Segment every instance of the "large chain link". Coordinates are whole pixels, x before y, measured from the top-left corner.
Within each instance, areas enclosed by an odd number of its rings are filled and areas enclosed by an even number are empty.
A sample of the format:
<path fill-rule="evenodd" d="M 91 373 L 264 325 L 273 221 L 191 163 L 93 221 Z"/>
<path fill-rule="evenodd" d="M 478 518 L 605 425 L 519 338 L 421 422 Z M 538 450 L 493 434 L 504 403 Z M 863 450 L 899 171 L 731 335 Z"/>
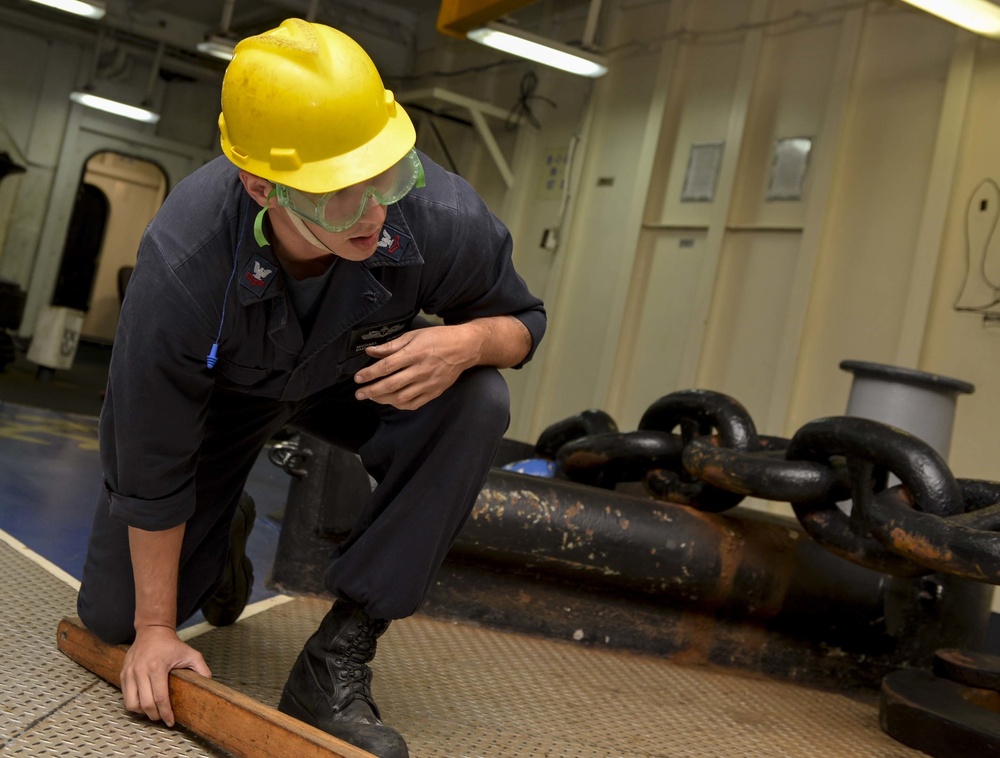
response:
<path fill-rule="evenodd" d="M 635 432 L 619 432 L 612 418 L 602 411 L 588 411 L 549 427 L 538 439 L 536 454 L 557 461 L 557 475 L 583 483 L 611 489 L 623 482 L 640 482 L 657 499 L 717 513 L 738 505 L 745 497 L 789 502 L 802 527 L 811 537 L 838 556 L 886 574 L 908 577 L 940 572 L 1000 585 L 1000 482 L 956 479 L 941 456 L 924 441 L 892 426 L 858 417 L 830 417 L 807 423 L 790 439 L 760 436 L 746 409 L 732 397 L 700 389 L 669 394 L 648 407 Z M 890 474 L 902 484 L 887 488 Z"/>

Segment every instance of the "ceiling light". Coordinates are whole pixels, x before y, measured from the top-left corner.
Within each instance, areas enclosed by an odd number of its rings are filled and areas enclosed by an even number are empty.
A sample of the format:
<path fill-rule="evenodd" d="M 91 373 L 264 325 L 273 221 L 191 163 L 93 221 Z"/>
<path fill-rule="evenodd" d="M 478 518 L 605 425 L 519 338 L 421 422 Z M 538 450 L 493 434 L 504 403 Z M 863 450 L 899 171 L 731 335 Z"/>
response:
<path fill-rule="evenodd" d="M 986 0 L 904 0 L 912 5 L 928 12 L 965 29 L 989 37 L 1000 38 L 1000 6 Z"/>
<path fill-rule="evenodd" d="M 94 95 L 88 92 L 74 91 L 69 96 L 72 101 L 84 106 L 97 109 L 127 118 L 147 123 L 154 124 L 160 120 L 160 115 L 152 110 L 134 106 Z"/>
<path fill-rule="evenodd" d="M 467 37 L 472 40 L 496 49 L 571 73 L 595 78 L 605 75 L 608 69 L 606 59 L 579 49 L 532 34 L 498 22 L 492 22 L 480 28 L 469 31 Z"/>
<path fill-rule="evenodd" d="M 32 1 L 55 9 L 96 20 L 103 18 L 106 12 L 105 4 L 103 0 L 88 0 L 84 2 L 81 0 L 32 0 Z"/>
<path fill-rule="evenodd" d="M 205 54 L 224 60 L 231 60 L 234 54 L 234 49 L 236 41 L 223 36 L 213 35 L 204 41 L 197 44 L 197 50 Z"/>

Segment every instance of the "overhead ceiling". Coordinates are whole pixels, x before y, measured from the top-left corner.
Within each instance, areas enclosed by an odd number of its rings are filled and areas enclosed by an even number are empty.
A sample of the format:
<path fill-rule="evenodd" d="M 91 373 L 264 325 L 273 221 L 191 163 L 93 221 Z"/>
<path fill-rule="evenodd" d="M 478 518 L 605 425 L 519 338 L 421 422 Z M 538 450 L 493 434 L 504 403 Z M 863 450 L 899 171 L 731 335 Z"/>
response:
<path fill-rule="evenodd" d="M 437 12 L 441 0 L 379 0 L 375 2 L 352 2 L 348 0 L 324 0 L 315 4 L 315 21 L 332 22 L 339 16 L 368 12 L 375 19 L 389 11 L 407 15 L 414 15 L 431 11 Z M 237 30 L 244 28 L 256 30 L 262 19 L 283 19 L 292 15 L 307 16 L 313 4 L 308 0 L 237 0 L 232 5 L 232 27 Z M 156 10 L 170 13 L 210 27 L 217 27 L 223 14 L 225 3 L 221 0 L 119 0 L 119 4 L 130 7 L 131 12 L 145 12 Z M 117 0 L 110 0 L 109 5 L 113 8 Z"/>
<path fill-rule="evenodd" d="M 58 34 L 61 30 L 82 40 L 87 35 L 94 37 L 102 26 L 110 34 L 134 44 L 147 44 L 152 49 L 162 42 L 166 47 L 165 65 L 183 63 L 218 70 L 226 64 L 208 59 L 196 52 L 196 45 L 209 36 L 225 32 L 237 39 L 275 27 L 287 17 L 301 17 L 332 25 L 358 38 L 377 62 L 379 57 L 399 61 L 401 48 L 415 49 L 418 30 L 432 30 L 441 0 L 228 0 L 106 0 L 107 14 L 100 23 L 84 19 L 25 0 L 0 0 L 0 23 L 31 29 L 49 34 Z"/>
<path fill-rule="evenodd" d="M 533 0 L 104 0 L 108 12 L 100 22 L 86 19 L 27 0 L 0 0 L 0 25 L 50 37 L 68 37 L 83 45 L 92 45 L 103 35 L 102 52 L 124 48 L 129 54 L 156 60 L 162 76 L 180 75 L 199 78 L 220 76 L 226 63 L 197 51 L 197 45 L 212 36 L 224 36 L 237 40 L 275 27 L 287 18 L 297 17 L 329 24 L 354 37 L 371 56 L 385 79 L 396 82 L 413 77 L 420 52 L 468 44 L 438 31 L 435 25 L 443 2 L 447 11 L 465 19 L 471 12 L 480 23 L 516 10 L 519 18 L 556 16 L 570 9 L 586 18 L 596 0 L 550 0 L 544 4 Z"/>

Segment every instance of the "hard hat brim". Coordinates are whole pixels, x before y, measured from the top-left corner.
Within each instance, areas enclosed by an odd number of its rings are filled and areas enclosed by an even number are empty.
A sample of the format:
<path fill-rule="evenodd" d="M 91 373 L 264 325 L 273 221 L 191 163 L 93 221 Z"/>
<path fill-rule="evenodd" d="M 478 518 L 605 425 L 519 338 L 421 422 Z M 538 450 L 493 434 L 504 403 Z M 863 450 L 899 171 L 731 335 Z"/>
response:
<path fill-rule="evenodd" d="M 338 190 L 365 181 L 387 170 L 399 161 L 414 147 L 416 139 L 415 129 L 408 115 L 399 103 L 395 103 L 394 112 L 388 119 L 384 128 L 372 139 L 354 150 L 319 161 L 306 163 L 291 169 L 276 168 L 270 163 L 247 156 L 235 154 L 227 137 L 224 116 L 220 113 L 219 124 L 222 133 L 220 140 L 223 152 L 232 162 L 242 169 L 273 182 L 286 185 L 302 191 L 316 194 Z"/>

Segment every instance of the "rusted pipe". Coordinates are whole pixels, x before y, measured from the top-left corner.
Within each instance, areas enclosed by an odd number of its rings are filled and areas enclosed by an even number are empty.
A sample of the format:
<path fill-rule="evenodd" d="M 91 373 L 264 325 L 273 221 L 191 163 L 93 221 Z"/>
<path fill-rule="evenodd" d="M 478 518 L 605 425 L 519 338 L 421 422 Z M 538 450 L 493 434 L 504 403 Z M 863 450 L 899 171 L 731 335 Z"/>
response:
<path fill-rule="evenodd" d="M 690 508 L 562 481 L 540 479 L 511 472 L 493 470 L 449 556 L 453 559 L 492 564 L 602 587 L 651 594 L 666 601 L 696 607 L 730 618 L 845 619 L 875 618 L 879 613 L 884 575 L 836 558 L 807 537 L 795 521 L 746 510 L 719 514 L 704 513 Z"/>

